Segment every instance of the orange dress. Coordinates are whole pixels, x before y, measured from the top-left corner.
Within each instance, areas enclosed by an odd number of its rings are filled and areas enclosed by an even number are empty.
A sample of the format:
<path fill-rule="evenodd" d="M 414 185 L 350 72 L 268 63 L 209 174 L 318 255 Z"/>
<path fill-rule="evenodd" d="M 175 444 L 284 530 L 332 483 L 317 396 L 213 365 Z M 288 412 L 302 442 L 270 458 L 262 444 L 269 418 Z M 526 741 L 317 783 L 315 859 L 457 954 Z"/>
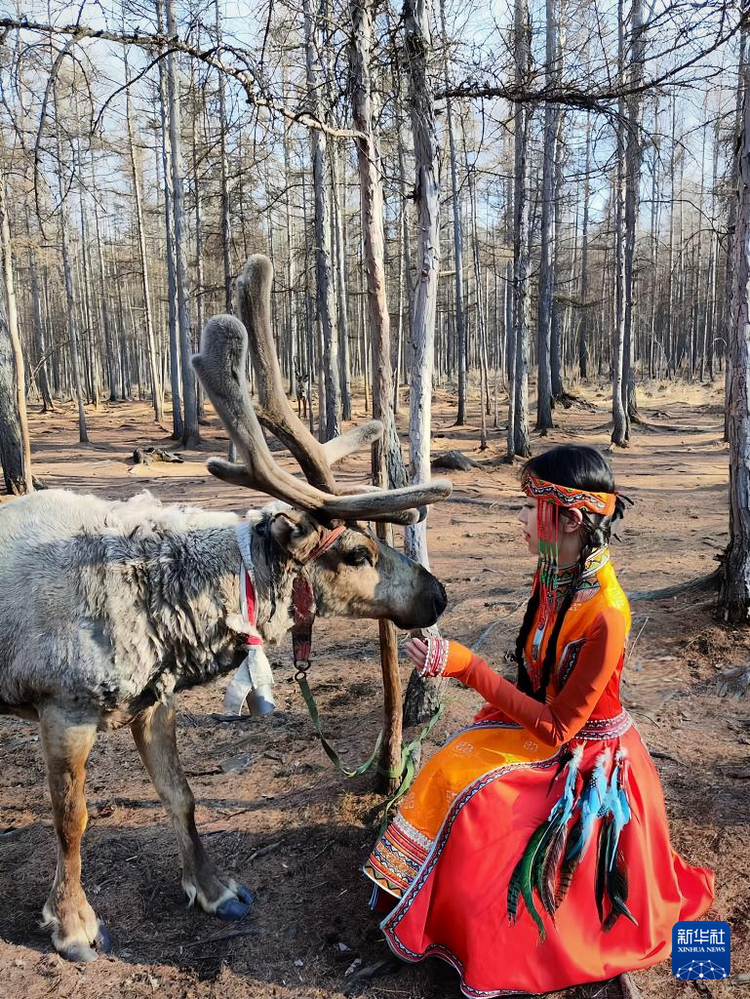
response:
<path fill-rule="evenodd" d="M 702 916 L 714 900 L 712 871 L 688 865 L 671 847 L 662 789 L 654 765 L 631 718 L 618 699 L 630 614 L 627 598 L 618 583 L 606 548 L 593 557 L 567 613 L 558 639 L 556 667 L 544 704 L 526 695 L 461 646 L 450 642 L 452 673 L 479 691 L 487 702 L 468 728 L 459 732 L 425 764 L 402 803 L 397 816 L 378 841 L 364 868 L 377 893 L 391 895 L 396 904 L 381 924 L 389 945 L 400 958 L 414 963 L 434 954 L 458 970 L 463 994 L 476 999 L 518 993 L 544 993 L 654 965 L 670 956 L 673 923 Z M 531 662 L 542 663 L 551 625 L 544 634 L 536 620 L 526 647 L 526 666 L 535 690 L 540 680 Z"/>

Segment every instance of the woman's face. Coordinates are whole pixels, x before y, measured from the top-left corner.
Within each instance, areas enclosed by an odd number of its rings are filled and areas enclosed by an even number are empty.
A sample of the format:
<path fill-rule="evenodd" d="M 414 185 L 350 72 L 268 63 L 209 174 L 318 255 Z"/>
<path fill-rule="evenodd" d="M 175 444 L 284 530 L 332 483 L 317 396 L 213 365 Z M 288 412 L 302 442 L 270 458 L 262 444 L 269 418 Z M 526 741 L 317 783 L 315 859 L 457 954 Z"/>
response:
<path fill-rule="evenodd" d="M 523 504 L 518 514 L 518 518 L 522 526 L 524 539 L 528 547 L 530 554 L 538 555 L 538 542 L 537 500 L 533 498 L 525 496 Z"/>

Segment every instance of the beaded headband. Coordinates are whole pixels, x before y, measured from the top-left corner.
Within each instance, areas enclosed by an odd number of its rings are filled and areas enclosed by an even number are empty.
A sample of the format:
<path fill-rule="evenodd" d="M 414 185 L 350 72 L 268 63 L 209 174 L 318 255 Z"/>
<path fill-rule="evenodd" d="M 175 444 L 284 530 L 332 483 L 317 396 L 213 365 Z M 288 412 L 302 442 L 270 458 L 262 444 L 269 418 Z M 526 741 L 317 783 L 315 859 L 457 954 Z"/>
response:
<path fill-rule="evenodd" d="M 527 471 L 522 478 L 522 489 L 528 495 L 539 500 L 544 500 L 555 505 L 570 509 L 586 510 L 595 514 L 610 516 L 615 512 L 616 500 L 616 493 L 591 492 L 559 485 L 541 479 Z"/>

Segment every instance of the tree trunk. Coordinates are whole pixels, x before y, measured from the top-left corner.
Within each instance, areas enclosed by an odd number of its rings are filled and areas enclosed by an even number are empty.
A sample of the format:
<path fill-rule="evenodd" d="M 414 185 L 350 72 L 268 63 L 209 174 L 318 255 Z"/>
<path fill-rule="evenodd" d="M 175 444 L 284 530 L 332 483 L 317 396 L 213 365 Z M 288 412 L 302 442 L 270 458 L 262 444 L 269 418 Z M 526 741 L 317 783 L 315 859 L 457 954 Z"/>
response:
<path fill-rule="evenodd" d="M 175 248 L 172 151 L 169 127 L 167 79 L 167 71 L 164 59 L 159 59 L 159 101 L 162 144 L 161 155 L 164 186 L 164 202 L 166 245 L 168 315 L 170 344 L 170 382 L 172 401 L 173 423 L 173 439 L 183 440 L 184 427 L 180 373 L 180 342 L 178 328 L 177 282 Z M 157 0 L 157 15 L 159 32 L 164 30 L 163 0 Z"/>
<path fill-rule="evenodd" d="M 555 270 L 554 251 L 554 196 L 558 109 L 552 102 L 547 102 L 545 112 L 541 205 L 541 231 L 538 320 L 538 347 L 537 414 L 536 429 L 544 436 L 554 425 L 552 417 L 551 341 L 552 309 Z M 546 0 L 546 54 L 545 83 L 548 88 L 553 87 L 556 78 L 555 67 L 557 52 L 555 0 Z"/>
<path fill-rule="evenodd" d="M 619 113 L 616 126 L 616 173 L 614 189 L 615 209 L 615 325 L 612 346 L 612 376 L 613 420 L 612 443 L 620 447 L 627 447 L 628 431 L 627 413 L 623 404 L 623 373 L 625 338 L 625 310 L 626 288 L 625 253 L 625 147 L 624 102 L 622 97 L 619 101 Z M 624 41 L 623 0 L 618 0 L 619 50 L 619 79 L 624 80 Z"/>
<path fill-rule="evenodd" d="M 514 220 L 514 316 L 513 320 L 515 339 L 514 394 L 514 407 L 512 423 L 513 445 L 508 447 L 507 459 L 512 460 L 513 456 L 529 457 L 531 453 L 528 425 L 529 301 L 528 275 L 529 269 L 529 218 L 527 141 L 529 116 L 526 106 L 519 102 L 516 106 L 514 116 L 515 127 Z M 527 81 L 530 55 L 528 11 L 525 0 L 515 0 L 514 26 L 515 74 L 516 85 L 521 89 Z M 511 431 L 510 411 L 509 407 L 509 435 Z"/>
<path fill-rule="evenodd" d="M 3 369 L 0 378 L 0 440 L 7 436 L 7 442 L 0 445 L 7 492 L 17 495 L 33 492 L 30 443 L 25 394 L 25 367 L 19 332 L 13 270 L 11 237 L 6 202 L 4 178 L 0 178 L 0 224 L 3 280 L 0 289 L 0 365 Z"/>
<path fill-rule="evenodd" d="M 736 130 L 738 135 L 742 133 L 744 122 L 745 103 L 748 87 L 748 64 L 747 40 L 748 30 L 743 20 L 739 38 L 739 68 L 735 100 Z M 738 199 L 732 196 L 729 207 L 728 230 L 730 243 L 725 278 L 725 291 L 727 299 L 731 302 L 733 298 L 736 276 L 733 264 L 736 252 L 735 246 L 738 232 Z M 732 352 L 727 345 L 725 372 L 725 398 L 729 400 L 732 375 Z M 726 311 L 726 342 L 728 346 L 733 340 L 733 310 Z M 730 182 L 733 186 L 737 186 L 740 163 L 739 158 L 736 154 L 732 160 L 732 170 Z M 729 406 L 725 407 L 725 416 L 724 439 L 729 441 Z"/>
<path fill-rule="evenodd" d="M 324 347 L 322 362 L 325 382 L 325 423 L 323 439 L 331 439 L 341 432 L 341 400 L 337 336 L 334 326 L 334 310 L 330 213 L 328 193 L 328 172 L 326 168 L 327 143 L 325 133 L 317 129 L 311 129 L 310 133 L 315 209 L 315 226 L 317 297 L 318 312 Z M 311 6 L 312 0 L 303 0 L 305 31 L 307 85 L 313 117 L 323 120 L 319 96 L 320 78 L 320 56 L 319 47 L 320 17 L 312 15 Z"/>
<path fill-rule="evenodd" d="M 221 235 L 224 295 L 224 308 L 227 313 L 233 313 L 231 253 L 231 233 L 228 186 L 228 161 L 226 145 L 226 138 L 228 127 L 226 108 L 226 97 L 224 73 L 219 71 L 218 76 L 220 164 L 221 196 Z M 221 47 L 222 37 L 220 6 L 219 0 L 215 0 L 215 29 L 217 46 Z"/>
<path fill-rule="evenodd" d="M 416 170 L 415 199 L 417 214 L 417 277 L 412 324 L 412 357 L 410 399 L 410 478 L 413 483 L 429 481 L 431 475 L 430 460 L 431 406 L 436 311 L 440 257 L 439 204 L 439 150 L 432 85 L 429 76 L 429 59 L 432 51 L 431 30 L 432 13 L 430 0 L 404 0 L 405 57 L 409 81 L 409 98 Z M 407 554 L 429 568 L 426 520 L 405 529 Z"/>
<path fill-rule="evenodd" d="M 28 492 L 27 484 L 29 477 L 24 460 L 24 443 L 18 410 L 18 384 L 6 306 L 5 280 L 3 276 L 0 280 L 2 284 L 0 291 L 0 456 L 6 491 L 11 495 L 21 495 Z"/>
<path fill-rule="evenodd" d="M 182 441 L 188 447 L 195 447 L 200 442 L 195 377 L 191 364 L 192 348 L 188 302 L 188 281 L 186 263 L 187 236 L 184 211 L 183 172 L 180 127 L 180 110 L 176 60 L 176 54 L 169 49 L 166 57 L 167 69 L 167 84 L 168 116 L 171 152 L 174 236 L 180 352 L 184 414 Z M 168 36 L 177 35 L 174 0 L 163 0 L 166 6 L 166 24 Z"/>
<path fill-rule="evenodd" d="M 627 116 L 628 124 L 625 154 L 625 236 L 624 253 L 625 280 L 623 404 L 627 417 L 627 428 L 629 437 L 630 421 L 638 418 L 635 369 L 635 339 L 633 318 L 635 282 L 635 270 L 634 266 L 641 172 L 641 95 L 636 90 L 642 84 L 645 47 L 645 33 L 642 21 L 642 0 L 632 0 L 631 15 L 630 85 L 633 90 L 627 101 Z"/>
<path fill-rule="evenodd" d="M 560 295 L 560 290 L 564 283 L 562 272 L 562 253 L 563 169 L 564 158 L 563 125 L 565 117 L 562 111 L 558 109 L 556 126 L 555 159 L 553 260 L 554 277 L 551 309 L 550 354 L 551 383 L 553 400 L 561 400 L 566 396 L 562 374 L 562 344 L 564 328 L 570 316 L 569 308 L 563 305 Z M 576 261 L 572 255 L 569 278 L 569 287 L 574 285 Z M 577 231 L 574 235 L 574 249 L 577 248 Z M 560 41 L 557 49 L 560 51 Z"/>
<path fill-rule="evenodd" d="M 38 360 L 39 384 L 42 398 L 43 412 L 54 411 L 55 407 L 49 383 L 45 329 L 35 254 L 29 239 L 28 261 L 33 315 L 34 337 Z"/>
<path fill-rule="evenodd" d="M 354 128 L 364 136 L 356 139 L 359 173 L 363 245 L 372 351 L 373 393 L 373 416 L 384 424 L 384 437 L 372 445 L 373 483 L 383 489 L 391 485 L 388 466 L 395 461 L 403 470 L 392 410 L 393 392 L 391 361 L 390 320 L 387 304 L 384 262 L 383 187 L 379 153 L 373 132 L 373 116 L 370 62 L 372 39 L 372 15 L 367 0 L 354 0 L 351 5 L 352 31 L 349 51 Z M 400 769 L 402 709 L 397 645 L 394 625 L 388 621 L 379 622 L 382 668 L 385 696 L 384 738 L 380 761 L 381 769 L 392 774 Z M 384 775 L 381 781 L 386 790 L 394 790 L 401 778 Z M 392 544 L 393 530 L 378 524 L 378 536 Z"/>
<path fill-rule="evenodd" d="M 346 276 L 345 189 L 341 177 L 341 158 L 338 150 L 334 148 L 331 155 L 333 208 L 333 223 L 337 278 L 336 282 L 338 323 L 339 370 L 341 397 L 342 420 L 352 420 L 351 381 L 351 369 L 349 353 L 349 333 Z"/>
<path fill-rule="evenodd" d="M 736 227 L 733 243 L 733 268 L 732 321 L 728 349 L 729 375 L 727 401 L 727 423 L 730 453 L 729 523 L 730 541 L 723 560 L 723 578 L 720 596 L 720 607 L 726 622 L 746 625 L 750 623 L 750 97 L 748 93 L 750 69 L 743 64 L 741 71 L 744 92 L 741 130 L 737 153 L 738 196 L 736 210 Z"/>
<path fill-rule="evenodd" d="M 70 361 L 78 409 L 79 429 L 79 443 L 88 443 L 88 438 L 80 373 L 78 346 L 78 334 L 76 316 L 77 309 L 74 290 L 68 244 L 67 223 L 67 213 L 65 209 L 65 187 L 63 179 L 63 161 L 59 122 L 56 129 L 57 176 L 60 205 L 60 220 L 61 248 L 66 298 L 67 321 L 70 350 Z M 58 122 L 58 104 L 55 85 L 53 84 L 56 120 Z"/>
<path fill-rule="evenodd" d="M 456 426 L 466 424 L 467 382 L 467 343 L 463 288 L 463 230 L 461 212 L 461 198 L 457 172 L 457 162 L 452 107 L 452 102 L 449 97 L 446 101 L 446 113 L 450 155 L 455 275 L 454 279 L 455 295 L 455 321 L 458 385 L 458 402 Z M 445 19 L 444 0 L 440 0 L 440 15 L 444 54 L 443 59 L 443 73 L 445 88 L 449 90 L 449 81 L 447 48 L 448 44 Z"/>
<path fill-rule="evenodd" d="M 471 214 L 472 256 L 476 294 L 476 303 L 480 376 L 480 451 L 487 449 L 487 422 L 486 418 L 490 411 L 489 400 L 486 396 L 487 390 L 488 375 L 485 301 L 482 288 L 482 281 L 477 214 L 476 172 L 474 167 L 466 163 L 467 169 Z"/>
<path fill-rule="evenodd" d="M 136 158 L 128 89 L 126 93 L 126 122 L 134 200 L 138 241 L 141 287 L 144 306 L 144 321 L 152 394 L 152 402 L 155 420 L 160 423 L 163 418 L 163 396 L 161 380 L 158 369 L 150 295 L 149 277 L 138 164 Z M 127 58 L 125 64 L 125 75 L 128 75 Z"/>

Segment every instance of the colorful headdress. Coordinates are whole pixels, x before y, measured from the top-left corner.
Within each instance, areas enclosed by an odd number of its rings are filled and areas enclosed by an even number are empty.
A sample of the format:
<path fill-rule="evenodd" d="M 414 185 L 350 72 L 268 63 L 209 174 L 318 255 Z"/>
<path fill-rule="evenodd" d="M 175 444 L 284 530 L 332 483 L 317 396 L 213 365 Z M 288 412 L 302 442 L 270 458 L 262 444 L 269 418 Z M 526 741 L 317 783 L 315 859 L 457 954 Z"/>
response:
<path fill-rule="evenodd" d="M 539 574 L 541 614 L 540 625 L 542 629 L 554 614 L 558 581 L 559 532 L 559 509 L 576 509 L 610 517 L 616 510 L 616 493 L 588 491 L 556 484 L 542 479 L 527 470 L 522 476 L 522 488 L 525 494 L 537 500 L 538 537 L 539 541 Z"/>
<path fill-rule="evenodd" d="M 616 493 L 594 492 L 559 485 L 540 479 L 532 473 L 527 471 L 522 477 L 522 489 L 528 495 L 539 500 L 544 500 L 556 506 L 571 509 L 586 510 L 595 514 L 610 516 L 615 512 L 616 500 Z"/>

